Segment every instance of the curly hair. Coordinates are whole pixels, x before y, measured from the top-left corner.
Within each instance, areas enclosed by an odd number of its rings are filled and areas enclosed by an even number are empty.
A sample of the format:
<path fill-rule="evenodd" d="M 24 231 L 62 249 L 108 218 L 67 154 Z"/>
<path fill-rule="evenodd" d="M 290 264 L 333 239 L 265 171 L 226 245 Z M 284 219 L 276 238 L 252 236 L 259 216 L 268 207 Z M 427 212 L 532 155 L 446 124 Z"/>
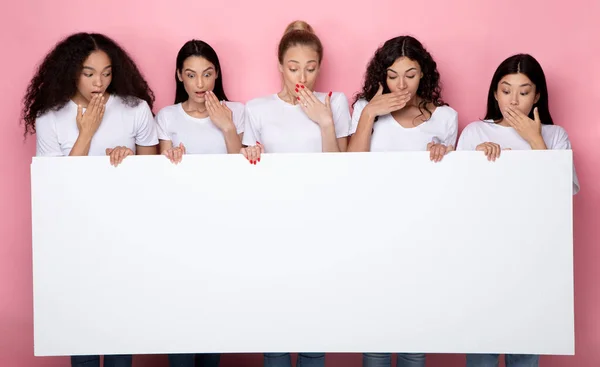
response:
<path fill-rule="evenodd" d="M 40 116 L 50 110 L 59 110 L 76 94 L 78 79 L 85 60 L 92 52 L 100 50 L 105 52 L 111 60 L 113 78 L 106 91 L 111 94 L 121 97 L 127 105 L 136 106 L 142 100 L 146 101 L 152 110 L 154 99 L 154 94 L 138 69 L 135 63 L 123 48 L 107 36 L 96 33 L 76 33 L 62 40 L 46 55 L 29 84 L 23 100 L 22 120 L 25 126 L 25 135 L 35 133 L 35 120 Z"/>
<path fill-rule="evenodd" d="M 381 83 L 383 89 L 383 93 L 391 93 L 386 83 L 387 75 L 387 70 L 399 57 L 406 57 L 416 62 L 420 65 L 423 75 L 418 87 L 417 96 L 422 99 L 418 107 L 422 115 L 424 110 L 431 114 L 432 112 L 427 108 L 427 104 L 432 103 L 435 107 L 447 105 L 441 98 L 441 90 L 440 75 L 437 69 L 437 65 L 430 54 L 417 39 L 410 36 L 399 36 L 385 42 L 382 46 L 378 48 L 368 65 L 364 78 L 364 83 L 361 91 L 355 97 L 353 105 L 360 99 L 364 99 L 370 101 L 376 94 Z"/>

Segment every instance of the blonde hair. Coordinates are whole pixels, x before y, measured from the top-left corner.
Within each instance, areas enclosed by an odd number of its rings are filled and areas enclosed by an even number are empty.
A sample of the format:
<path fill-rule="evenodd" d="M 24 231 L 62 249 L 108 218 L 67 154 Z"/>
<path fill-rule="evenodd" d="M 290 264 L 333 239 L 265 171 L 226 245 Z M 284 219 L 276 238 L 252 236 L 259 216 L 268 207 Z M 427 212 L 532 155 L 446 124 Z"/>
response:
<path fill-rule="evenodd" d="M 278 51 L 278 57 L 280 64 L 282 64 L 285 52 L 291 47 L 299 45 L 310 46 L 317 52 L 319 59 L 318 61 L 320 65 L 323 55 L 323 47 L 321 41 L 316 35 L 311 25 L 304 21 L 300 20 L 293 21 L 287 26 L 279 44 Z"/>
<path fill-rule="evenodd" d="M 304 21 L 300 20 L 297 20 L 292 22 L 287 26 L 285 30 L 284 35 L 290 32 L 295 31 L 305 31 L 310 33 L 315 34 L 314 30 L 311 25 Z"/>

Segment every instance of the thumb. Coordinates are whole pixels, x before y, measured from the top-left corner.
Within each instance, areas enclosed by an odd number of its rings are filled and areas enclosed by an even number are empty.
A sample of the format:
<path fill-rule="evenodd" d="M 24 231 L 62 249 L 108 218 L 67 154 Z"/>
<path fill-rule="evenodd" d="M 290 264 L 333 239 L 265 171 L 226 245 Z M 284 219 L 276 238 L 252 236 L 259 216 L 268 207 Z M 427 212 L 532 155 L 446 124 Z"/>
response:
<path fill-rule="evenodd" d="M 377 92 L 376 95 L 382 95 L 383 93 L 383 88 L 381 84 L 382 83 L 379 83 L 379 87 Z"/>
<path fill-rule="evenodd" d="M 107 148 L 105 152 L 106 152 L 106 155 L 110 155 L 112 153 L 113 149 L 111 148 Z"/>
<path fill-rule="evenodd" d="M 539 116 L 538 107 L 535 107 L 534 110 L 534 118 L 536 123 L 541 124 L 540 118 Z"/>

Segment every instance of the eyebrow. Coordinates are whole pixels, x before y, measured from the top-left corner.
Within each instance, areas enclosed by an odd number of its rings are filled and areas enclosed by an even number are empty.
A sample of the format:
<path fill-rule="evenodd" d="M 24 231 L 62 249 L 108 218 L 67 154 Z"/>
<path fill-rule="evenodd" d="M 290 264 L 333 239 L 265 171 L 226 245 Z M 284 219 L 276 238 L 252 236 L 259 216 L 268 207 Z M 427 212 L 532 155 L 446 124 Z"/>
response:
<path fill-rule="evenodd" d="M 531 86 L 533 85 L 530 83 L 526 83 L 521 85 L 520 86 L 520 87 Z M 500 84 L 505 84 L 509 86 L 513 86 L 511 84 L 505 81 L 504 81 Z"/>
<path fill-rule="evenodd" d="M 288 60 L 288 62 L 292 62 L 295 63 L 300 64 L 300 62 L 295 60 Z M 314 63 L 312 62 L 316 63 L 318 61 L 314 60 L 310 60 L 306 63 Z"/>
<path fill-rule="evenodd" d="M 83 69 L 88 69 L 94 71 L 96 71 L 93 67 L 87 66 L 83 66 Z M 110 65 L 106 66 L 103 70 L 105 70 L 109 68 L 112 68 L 112 65 Z"/>
<path fill-rule="evenodd" d="M 415 67 L 411 67 L 413 68 L 410 68 L 404 72 L 407 72 L 415 70 L 416 72 L 416 68 Z M 387 71 L 390 71 L 396 74 L 400 74 L 394 70 L 390 68 L 388 68 Z"/>
<path fill-rule="evenodd" d="M 202 71 L 202 73 L 203 73 L 210 70 L 214 70 L 214 67 L 211 66 Z M 190 68 L 187 68 L 183 71 L 190 71 L 196 73 L 196 71 Z"/>

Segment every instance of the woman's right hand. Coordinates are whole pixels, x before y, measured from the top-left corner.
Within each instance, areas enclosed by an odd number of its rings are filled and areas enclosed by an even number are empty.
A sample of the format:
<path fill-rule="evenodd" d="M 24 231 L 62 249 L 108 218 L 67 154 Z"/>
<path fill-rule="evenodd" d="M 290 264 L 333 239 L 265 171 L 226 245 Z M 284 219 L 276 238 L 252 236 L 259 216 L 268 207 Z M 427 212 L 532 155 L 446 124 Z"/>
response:
<path fill-rule="evenodd" d="M 484 153 L 487 157 L 489 161 L 494 161 L 498 158 L 499 158 L 501 150 L 512 150 L 509 148 L 501 149 L 500 145 L 495 143 L 489 142 L 485 142 L 480 144 L 476 146 L 476 151 L 483 151 Z"/>
<path fill-rule="evenodd" d="M 376 94 L 369 102 L 363 111 L 367 111 L 372 118 L 389 114 L 400 109 L 404 108 L 411 98 L 411 96 L 408 91 L 396 92 L 383 94 L 383 88 L 381 83 Z"/>
<path fill-rule="evenodd" d="M 241 153 L 248 160 L 250 164 L 252 164 L 256 165 L 257 162 L 260 162 L 260 158 L 262 153 L 264 153 L 264 148 L 261 143 L 257 141 L 255 146 L 249 146 L 245 148 L 241 148 L 240 154 Z"/>
<path fill-rule="evenodd" d="M 182 142 L 181 144 L 180 142 L 179 146 L 173 147 L 170 148 L 165 150 L 162 154 L 166 156 L 172 163 L 177 164 L 181 162 L 182 160 L 182 156 L 186 153 L 186 149 Z"/>
<path fill-rule="evenodd" d="M 105 100 L 103 95 L 99 95 L 95 94 L 89 102 L 85 115 L 83 112 L 83 106 L 78 105 L 76 120 L 77 125 L 80 135 L 86 135 L 89 137 L 93 136 L 97 130 L 102 120 L 105 110 Z"/>

